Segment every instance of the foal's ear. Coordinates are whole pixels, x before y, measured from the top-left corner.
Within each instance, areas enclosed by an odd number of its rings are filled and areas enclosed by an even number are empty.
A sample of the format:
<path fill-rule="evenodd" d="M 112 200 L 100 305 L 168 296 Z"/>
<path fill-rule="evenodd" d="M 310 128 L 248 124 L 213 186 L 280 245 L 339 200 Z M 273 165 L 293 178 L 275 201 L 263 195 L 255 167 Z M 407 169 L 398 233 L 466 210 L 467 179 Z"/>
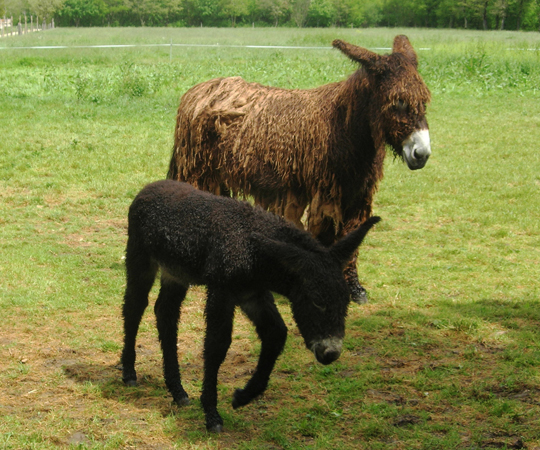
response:
<path fill-rule="evenodd" d="M 355 251 L 360 245 L 370 229 L 382 219 L 377 216 L 373 216 L 365 221 L 360 227 L 348 234 L 333 245 L 330 249 L 330 254 L 340 262 L 343 267 L 348 263 Z"/>
<path fill-rule="evenodd" d="M 416 68 L 418 65 L 418 58 L 416 53 L 407 37 L 404 35 L 399 35 L 394 38 L 393 47 L 393 53 L 400 53 L 407 57 L 407 58 Z"/>
<path fill-rule="evenodd" d="M 260 233 L 253 232 L 250 237 L 250 240 L 255 249 L 263 255 L 287 270 L 290 272 L 298 272 L 308 258 L 305 251 L 293 245 L 286 244 L 280 241 L 269 238 Z"/>
<path fill-rule="evenodd" d="M 350 44 L 346 42 L 337 39 L 332 42 L 333 47 L 338 49 L 352 60 L 361 64 L 366 70 L 380 72 L 379 63 L 382 59 L 381 55 L 364 48 Z"/>

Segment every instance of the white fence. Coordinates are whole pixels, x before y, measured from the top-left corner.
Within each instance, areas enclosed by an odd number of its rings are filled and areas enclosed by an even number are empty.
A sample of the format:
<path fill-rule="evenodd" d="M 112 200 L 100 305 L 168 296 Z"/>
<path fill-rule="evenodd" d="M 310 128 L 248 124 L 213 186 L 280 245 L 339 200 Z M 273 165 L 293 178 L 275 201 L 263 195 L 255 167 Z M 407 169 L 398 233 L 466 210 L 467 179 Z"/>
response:
<path fill-rule="evenodd" d="M 13 17 L 7 18 L 0 18 L 0 37 L 17 36 L 38 31 L 41 31 L 54 28 L 54 19 L 49 23 L 42 19 L 36 17 L 34 22 L 34 17 L 30 16 L 29 21 L 27 16 L 25 14 L 24 18 L 20 17 L 17 25 L 16 26 Z"/>

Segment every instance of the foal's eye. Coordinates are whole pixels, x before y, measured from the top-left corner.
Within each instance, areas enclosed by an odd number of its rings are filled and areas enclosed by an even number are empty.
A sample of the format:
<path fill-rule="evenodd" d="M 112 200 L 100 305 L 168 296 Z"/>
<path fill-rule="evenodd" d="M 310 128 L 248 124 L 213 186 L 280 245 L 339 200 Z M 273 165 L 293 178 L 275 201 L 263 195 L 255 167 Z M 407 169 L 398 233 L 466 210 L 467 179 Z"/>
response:
<path fill-rule="evenodd" d="M 402 100 L 398 100 L 394 106 L 396 110 L 400 111 L 401 112 L 405 112 L 408 108 L 408 103 Z"/>

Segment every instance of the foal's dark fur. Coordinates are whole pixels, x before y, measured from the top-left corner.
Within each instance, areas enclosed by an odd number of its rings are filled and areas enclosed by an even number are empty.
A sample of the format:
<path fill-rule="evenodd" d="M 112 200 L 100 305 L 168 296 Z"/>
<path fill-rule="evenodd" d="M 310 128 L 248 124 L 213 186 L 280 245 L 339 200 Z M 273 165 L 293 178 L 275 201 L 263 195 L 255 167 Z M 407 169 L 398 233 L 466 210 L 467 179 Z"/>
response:
<path fill-rule="evenodd" d="M 189 185 L 169 180 L 150 184 L 139 193 L 130 207 L 126 256 L 127 282 L 123 308 L 125 339 L 122 357 L 124 382 L 129 385 L 136 385 L 135 358 L 135 342 L 139 324 L 148 302 L 148 294 L 154 282 L 158 269 L 161 269 L 161 288 L 155 307 L 159 336 L 163 353 L 165 382 L 176 403 L 182 406 L 190 401 L 181 383 L 177 354 L 177 334 L 180 308 L 190 284 L 207 285 L 206 321 L 207 327 L 204 345 L 204 377 L 201 400 L 205 413 L 207 430 L 218 432 L 222 430 L 223 421 L 217 410 L 217 374 L 230 345 L 234 312 L 237 304 L 254 324 L 261 341 L 261 352 L 255 373 L 244 388 L 236 390 L 233 400 L 233 408 L 245 405 L 264 392 L 276 360 L 285 345 L 287 329 L 275 305 L 271 290 L 289 298 L 295 320 L 307 346 L 321 363 L 329 364 L 340 356 L 349 296 L 342 269 L 369 230 L 380 218 L 374 217 L 329 248 L 322 246 L 306 232 L 278 217 L 246 203 L 196 190 Z"/>

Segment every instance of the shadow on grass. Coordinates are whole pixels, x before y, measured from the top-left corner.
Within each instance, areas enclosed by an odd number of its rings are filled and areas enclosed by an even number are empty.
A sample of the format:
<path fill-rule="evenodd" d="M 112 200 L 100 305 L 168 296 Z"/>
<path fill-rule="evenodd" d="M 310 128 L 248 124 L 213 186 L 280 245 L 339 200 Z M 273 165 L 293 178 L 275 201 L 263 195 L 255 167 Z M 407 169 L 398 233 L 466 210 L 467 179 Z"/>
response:
<path fill-rule="evenodd" d="M 123 384 L 121 366 L 117 364 L 113 365 L 108 365 L 77 362 L 73 362 L 63 366 L 63 371 L 67 377 L 80 384 L 90 384 L 98 388 L 101 392 L 104 398 L 119 401 L 117 402 L 128 403 L 137 408 L 142 409 L 152 409 L 161 412 L 164 416 L 170 414 L 171 410 L 171 401 L 166 390 L 163 379 L 150 375 L 143 375 L 139 377 L 137 386 L 131 388 Z"/>
<path fill-rule="evenodd" d="M 538 325 L 540 322 L 540 300 L 508 300 L 486 299 L 486 298 L 475 302 L 460 304 L 454 304 L 450 302 L 441 302 L 440 306 L 448 307 L 461 314 L 481 318 L 485 320 L 501 322 L 510 319 L 519 319 L 527 321 L 531 321 L 531 325 L 535 325 L 534 328 L 540 332 Z"/>
<path fill-rule="evenodd" d="M 166 419 L 163 424 L 170 438 L 182 444 L 189 442 L 196 445 L 204 445 L 217 439 L 227 448 L 236 448 L 239 443 L 257 438 L 261 432 L 253 425 L 260 416 L 258 408 L 244 409 L 239 412 L 233 412 L 231 406 L 224 403 L 219 405 L 220 412 L 225 422 L 225 431 L 219 435 L 206 432 L 203 410 L 198 397 L 198 393 L 193 392 L 190 397 L 191 403 L 187 406 L 179 407 L 172 402 L 172 398 L 167 391 L 162 376 L 140 375 L 138 381 L 138 385 L 134 387 L 124 385 L 122 378 L 121 366 L 74 362 L 63 367 L 64 374 L 69 378 L 82 385 L 88 384 L 100 391 L 103 398 L 115 401 L 122 405 L 129 405 L 139 410 L 156 412 Z M 267 448 L 278 448 L 270 446 Z M 120 408 L 124 410 L 125 406 Z"/>

